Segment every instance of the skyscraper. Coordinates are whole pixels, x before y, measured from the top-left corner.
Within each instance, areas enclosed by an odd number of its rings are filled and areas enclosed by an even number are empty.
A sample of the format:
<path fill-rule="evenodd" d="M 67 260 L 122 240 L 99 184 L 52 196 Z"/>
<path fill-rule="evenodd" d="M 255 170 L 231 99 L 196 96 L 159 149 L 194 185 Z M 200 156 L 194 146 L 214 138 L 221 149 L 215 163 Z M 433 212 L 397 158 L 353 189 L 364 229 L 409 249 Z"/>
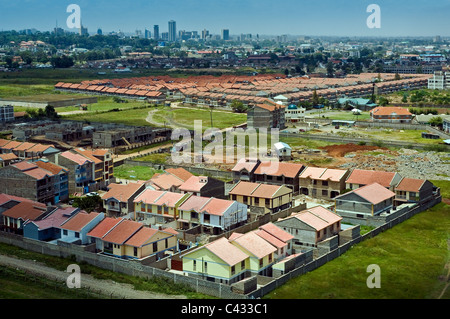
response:
<path fill-rule="evenodd" d="M 169 28 L 169 34 L 168 41 L 174 42 L 175 40 L 176 42 L 176 22 L 172 20 L 168 22 Z"/>
<path fill-rule="evenodd" d="M 160 39 L 159 30 L 159 25 L 154 25 L 154 27 L 153 36 L 155 40 L 159 40 Z"/>
<path fill-rule="evenodd" d="M 222 40 L 229 40 L 229 29 L 222 29 Z"/>

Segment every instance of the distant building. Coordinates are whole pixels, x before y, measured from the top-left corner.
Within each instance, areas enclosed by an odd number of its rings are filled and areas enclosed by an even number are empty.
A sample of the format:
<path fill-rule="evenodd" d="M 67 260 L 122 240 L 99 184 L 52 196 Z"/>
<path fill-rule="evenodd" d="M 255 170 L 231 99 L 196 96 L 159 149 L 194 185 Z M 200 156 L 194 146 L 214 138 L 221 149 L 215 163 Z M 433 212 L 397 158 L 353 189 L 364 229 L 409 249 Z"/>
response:
<path fill-rule="evenodd" d="M 160 39 L 159 29 L 159 25 L 154 25 L 153 32 L 153 39 L 158 40 Z"/>
<path fill-rule="evenodd" d="M 295 123 L 301 121 L 303 121 L 305 119 L 305 115 L 306 109 L 302 107 L 298 107 L 298 106 L 294 104 L 290 104 L 286 109 L 285 114 L 286 122 L 290 122 Z"/>
<path fill-rule="evenodd" d="M 97 31 L 97 35 L 102 35 L 103 33 L 101 28 L 100 27 Z"/>
<path fill-rule="evenodd" d="M 403 123 L 411 123 L 413 116 L 406 108 L 398 107 L 376 107 L 370 111 L 371 119 L 374 122 Z"/>
<path fill-rule="evenodd" d="M 0 106 L 0 123 L 14 122 L 14 107 L 11 105 L 8 105 L 4 106 Z"/>
<path fill-rule="evenodd" d="M 285 107 L 286 106 L 274 103 L 269 104 L 257 104 L 247 112 L 247 124 L 249 128 L 266 128 L 268 129 L 272 128 L 285 129 Z"/>
<path fill-rule="evenodd" d="M 428 79 L 428 89 L 437 89 L 439 90 L 450 89 L 450 72 L 446 72 L 438 71 L 439 72 L 435 72 L 432 78 Z"/>
<path fill-rule="evenodd" d="M 169 21 L 168 24 L 169 29 L 168 36 L 168 41 L 172 42 L 176 41 L 176 34 L 177 36 L 176 29 L 176 22 L 173 20 Z"/>
<path fill-rule="evenodd" d="M 225 41 L 230 39 L 229 33 L 229 29 L 222 29 L 222 40 L 224 40 Z"/>

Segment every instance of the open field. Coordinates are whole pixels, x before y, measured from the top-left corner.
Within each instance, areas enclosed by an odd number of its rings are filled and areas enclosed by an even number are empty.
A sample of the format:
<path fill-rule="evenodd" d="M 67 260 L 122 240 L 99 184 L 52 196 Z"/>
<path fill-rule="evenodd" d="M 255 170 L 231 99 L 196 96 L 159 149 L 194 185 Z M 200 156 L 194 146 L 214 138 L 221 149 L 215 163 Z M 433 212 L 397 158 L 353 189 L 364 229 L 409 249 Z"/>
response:
<path fill-rule="evenodd" d="M 414 299 L 435 299 L 439 297 L 445 287 L 448 270 L 444 266 L 450 261 L 448 243 L 450 224 L 450 206 L 442 203 L 430 209 L 417 215 L 386 231 L 353 247 L 343 255 L 329 262 L 318 269 L 289 281 L 281 287 L 266 295 L 266 299 Z M 366 284 L 367 277 L 371 274 L 366 272 L 367 266 L 373 264 L 379 265 L 381 272 L 381 289 L 369 289 Z M 448 290 L 442 297 L 450 298 Z"/>
<path fill-rule="evenodd" d="M 158 106 L 139 109 L 124 110 L 115 112 L 101 113 L 97 114 L 95 111 L 109 110 L 119 108 L 145 107 L 144 103 L 140 102 L 120 103 L 116 103 L 106 100 L 92 105 L 93 112 L 64 116 L 64 118 L 82 121 L 119 123 L 123 124 L 139 126 L 162 126 L 171 124 L 175 126 L 182 127 L 189 129 L 194 129 L 194 121 L 198 120 L 202 121 L 202 126 L 203 130 L 210 128 L 211 122 L 211 114 L 209 110 L 180 108 L 174 109 Z M 244 123 L 246 120 L 246 114 L 236 114 L 238 113 L 212 111 L 213 120 L 213 124 L 215 128 L 221 129 Z M 149 116 L 149 112 L 152 112 L 153 121 L 149 122 L 146 120 Z M 63 111 L 69 111 L 67 108 Z"/>
<path fill-rule="evenodd" d="M 114 176 L 121 179 L 134 180 L 147 180 L 151 179 L 154 174 L 157 173 L 162 173 L 162 171 L 161 170 L 157 170 L 150 167 L 140 166 L 133 166 L 124 164 L 124 165 L 119 166 L 114 168 Z"/>
<path fill-rule="evenodd" d="M 31 276 L 24 271 L 13 269 L 6 267 L 0 266 L 0 285 L 2 288 L 0 291 L 0 299 L 95 299 L 102 298 L 101 295 L 93 294 L 84 289 L 69 289 L 62 284 L 48 279 Z M 106 295 L 103 298 L 108 298 Z"/>

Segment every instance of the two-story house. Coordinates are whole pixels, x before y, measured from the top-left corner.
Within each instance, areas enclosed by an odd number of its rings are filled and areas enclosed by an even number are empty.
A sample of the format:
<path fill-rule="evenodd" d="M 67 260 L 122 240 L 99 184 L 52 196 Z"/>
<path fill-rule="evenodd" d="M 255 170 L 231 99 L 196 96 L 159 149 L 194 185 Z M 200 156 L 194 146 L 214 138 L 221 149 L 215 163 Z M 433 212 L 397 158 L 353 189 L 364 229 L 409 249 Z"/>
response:
<path fill-rule="evenodd" d="M 294 242 L 298 245 L 306 247 L 316 247 L 319 242 L 327 239 L 338 234 L 341 229 L 341 224 L 342 218 L 338 215 L 327 209 L 321 206 L 317 206 L 292 214 L 275 222 L 274 224 L 290 234 L 294 237 Z"/>
<path fill-rule="evenodd" d="M 389 213 L 394 207 L 394 203 L 395 193 L 391 191 L 384 186 L 377 183 L 373 183 L 338 196 L 335 199 L 335 212 L 343 217 L 358 218 L 365 218 L 368 216 L 376 216 L 386 212 Z"/>
<path fill-rule="evenodd" d="M 341 194 L 345 189 L 345 183 L 349 174 L 348 170 L 333 169 L 314 167 L 308 167 L 299 175 L 300 193 L 302 194 L 317 198 L 329 200 Z"/>
<path fill-rule="evenodd" d="M 257 166 L 254 172 L 254 178 L 253 182 L 260 183 L 275 185 L 284 185 L 292 189 L 294 195 L 299 193 L 299 177 L 304 168 L 303 164 L 290 163 L 286 162 L 270 161 L 262 162 Z"/>
<path fill-rule="evenodd" d="M 349 175 L 346 181 L 346 189 L 353 190 L 369 184 L 375 183 L 379 184 L 392 191 L 394 191 L 395 186 L 399 183 L 403 176 L 395 172 L 377 171 L 373 170 L 353 169 Z"/>
<path fill-rule="evenodd" d="M 192 195 L 188 198 L 178 207 L 179 217 L 177 221 L 180 229 L 188 229 L 198 225 L 202 225 L 203 231 L 212 234 L 217 234 L 223 231 L 229 230 L 242 224 L 247 220 L 247 205 L 234 201 L 221 199 L 210 197 L 204 197 Z"/>
<path fill-rule="evenodd" d="M 120 184 L 112 183 L 108 185 L 108 191 L 102 195 L 103 206 L 106 210 L 106 214 L 109 216 L 116 217 L 123 216 L 131 214 L 134 215 L 134 200 L 139 194 L 145 190 L 145 183 L 138 183 Z"/>
<path fill-rule="evenodd" d="M 155 225 L 175 221 L 179 216 L 178 208 L 185 200 L 191 196 L 191 194 L 184 194 L 165 191 L 160 191 L 149 189 L 147 188 L 134 199 L 134 220 L 139 221 L 145 224 Z"/>
<path fill-rule="evenodd" d="M 286 186 L 281 186 L 258 183 L 255 183 L 240 181 L 232 187 L 232 188 L 229 192 L 229 199 L 238 201 L 248 206 L 259 207 L 264 209 L 264 212 L 268 212 L 272 214 L 288 208 L 292 206 L 293 190 Z"/>
<path fill-rule="evenodd" d="M 431 198 L 433 194 L 433 190 L 434 184 L 427 180 L 408 178 L 402 178 L 402 179 L 395 188 L 395 205 L 398 206 L 404 203 L 418 203 L 423 202 Z"/>

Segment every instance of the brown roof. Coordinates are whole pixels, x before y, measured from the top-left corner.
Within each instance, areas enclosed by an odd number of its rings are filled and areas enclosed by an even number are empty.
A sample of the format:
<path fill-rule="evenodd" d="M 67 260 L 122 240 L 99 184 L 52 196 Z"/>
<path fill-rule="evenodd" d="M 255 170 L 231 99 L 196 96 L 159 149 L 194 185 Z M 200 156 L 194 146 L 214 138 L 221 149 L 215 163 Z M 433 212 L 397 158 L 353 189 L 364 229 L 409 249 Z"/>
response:
<path fill-rule="evenodd" d="M 125 219 L 121 218 L 116 218 L 106 217 L 96 226 L 89 232 L 88 231 L 87 236 L 89 236 L 97 238 L 102 238 L 123 220 Z"/>
<path fill-rule="evenodd" d="M 419 192 L 422 187 L 426 181 L 427 180 L 417 179 L 407 178 L 403 178 L 400 182 L 396 187 L 395 190 L 403 191 L 418 192 Z"/>
<path fill-rule="evenodd" d="M 103 241 L 122 245 L 126 241 L 144 225 L 141 223 L 129 220 L 124 220 L 107 234 L 103 239 Z"/>
<path fill-rule="evenodd" d="M 3 212 L 2 215 L 5 216 L 16 219 L 29 220 L 35 220 L 42 216 L 42 215 L 46 213 L 46 205 L 41 203 L 35 202 L 24 201 Z"/>
<path fill-rule="evenodd" d="M 139 183 L 120 184 L 112 183 L 108 185 L 109 191 L 106 193 L 102 195 L 102 199 L 105 200 L 112 198 L 114 198 L 121 202 L 125 202 L 129 200 L 131 196 L 132 196 L 140 189 L 144 187 L 144 185 Z"/>
<path fill-rule="evenodd" d="M 176 176 L 177 177 L 182 180 L 185 181 L 190 178 L 193 174 L 183 168 L 169 168 L 165 170 L 166 172 Z"/>
<path fill-rule="evenodd" d="M 260 175 L 262 174 L 274 176 L 283 176 L 287 177 L 292 178 L 296 177 L 302 170 L 304 166 L 301 164 L 290 163 L 274 161 L 270 161 L 266 162 L 261 162 L 256 169 L 254 173 Z"/>
<path fill-rule="evenodd" d="M 159 230 L 147 227 L 141 227 L 137 232 L 132 235 L 130 239 L 128 239 L 125 243 L 125 245 L 127 245 L 135 247 L 141 247 L 153 237 L 158 231 Z"/>
<path fill-rule="evenodd" d="M 34 162 L 37 166 L 50 172 L 55 175 L 60 173 L 63 170 L 68 171 L 68 169 L 58 165 L 51 162 L 45 162 L 40 160 L 35 162 Z"/>
<path fill-rule="evenodd" d="M 396 173 L 394 172 L 376 171 L 368 170 L 354 169 L 349 176 L 346 181 L 346 183 L 351 184 L 367 185 L 375 182 L 385 187 L 390 187 L 392 181 Z"/>
<path fill-rule="evenodd" d="M 71 230 L 74 231 L 78 232 L 82 230 L 86 225 L 99 215 L 99 213 L 94 212 L 88 213 L 81 211 L 68 220 L 63 224 L 61 225 L 61 229 Z"/>

